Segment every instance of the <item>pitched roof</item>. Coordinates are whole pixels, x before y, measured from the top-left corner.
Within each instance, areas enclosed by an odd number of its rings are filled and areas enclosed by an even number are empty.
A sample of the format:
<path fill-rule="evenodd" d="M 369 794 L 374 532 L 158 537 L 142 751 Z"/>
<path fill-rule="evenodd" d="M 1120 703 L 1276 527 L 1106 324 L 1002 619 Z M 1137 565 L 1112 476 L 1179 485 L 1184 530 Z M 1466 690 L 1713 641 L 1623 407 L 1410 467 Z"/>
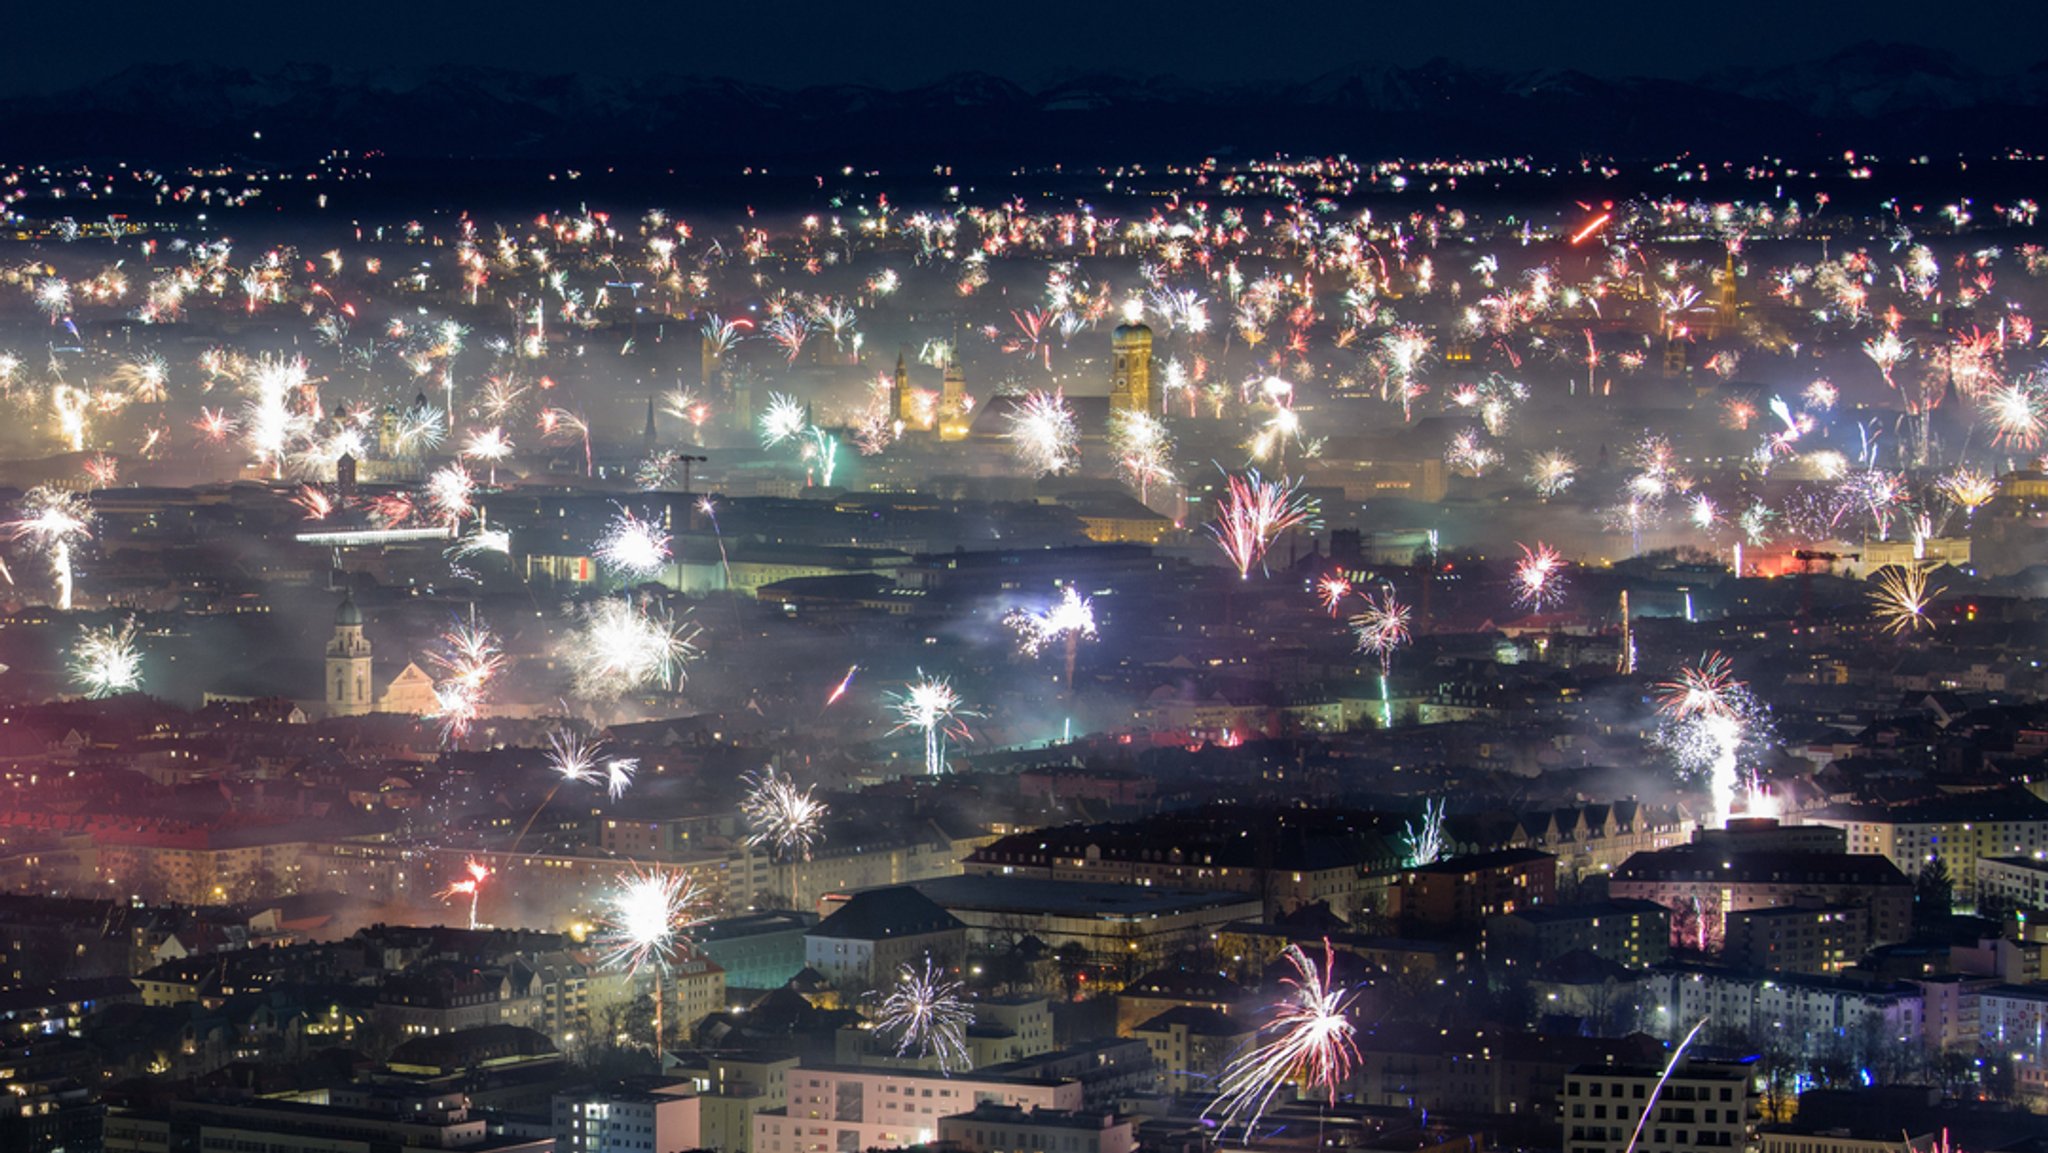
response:
<path fill-rule="evenodd" d="M 806 932 L 806 936 L 830 939 L 876 940 L 965 929 L 965 924 L 913 887 L 900 886 L 857 892 L 842 906 Z"/>

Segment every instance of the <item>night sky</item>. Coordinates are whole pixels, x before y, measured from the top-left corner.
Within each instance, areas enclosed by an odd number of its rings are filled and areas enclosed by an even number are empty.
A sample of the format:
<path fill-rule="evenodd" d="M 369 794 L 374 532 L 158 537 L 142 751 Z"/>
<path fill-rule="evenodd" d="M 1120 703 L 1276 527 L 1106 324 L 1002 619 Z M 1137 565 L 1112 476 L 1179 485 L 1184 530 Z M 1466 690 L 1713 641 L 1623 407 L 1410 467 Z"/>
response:
<path fill-rule="evenodd" d="M 1440 56 L 1498 69 L 1575 68 L 1603 75 L 1692 76 L 1729 66 L 1771 66 L 1816 59 L 1863 40 L 1913 43 L 1952 53 L 1972 67 L 2008 72 L 2041 59 L 2026 5 L 1977 1 L 1932 6 L 1895 0 L 1741 0 L 1682 4 L 1470 0 L 1460 3 L 1259 4 L 1228 0 L 1133 3 L 1063 0 L 996 5 L 964 0 L 748 3 L 496 0 L 355 0 L 351 2 L 110 0 L 92 5 L 26 4 L 10 14 L 0 61 L 0 91 L 62 91 L 137 64 L 181 61 L 265 68 L 300 61 L 360 70 L 491 64 L 523 70 L 637 77 L 663 72 L 725 76 L 779 86 L 849 81 L 900 87 L 967 70 L 995 73 L 1028 84 L 1087 71 L 1176 76 L 1190 81 L 1300 79 L 1357 62 L 1410 65 Z"/>

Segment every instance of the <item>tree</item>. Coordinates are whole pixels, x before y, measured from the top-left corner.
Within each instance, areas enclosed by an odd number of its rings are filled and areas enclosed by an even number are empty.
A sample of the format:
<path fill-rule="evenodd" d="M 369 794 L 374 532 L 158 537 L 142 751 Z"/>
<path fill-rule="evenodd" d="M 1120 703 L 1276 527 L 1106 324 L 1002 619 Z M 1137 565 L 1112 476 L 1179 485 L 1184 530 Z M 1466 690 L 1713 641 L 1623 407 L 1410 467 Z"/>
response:
<path fill-rule="evenodd" d="M 1944 859 L 1937 853 L 1928 861 L 1915 880 L 1914 917 L 1916 925 L 1924 927 L 1940 924 L 1950 916 L 1953 910 L 1954 884 Z"/>
<path fill-rule="evenodd" d="M 2009 899 L 1997 893 L 1979 893 L 1975 908 L 1977 917 L 2001 923 L 2001 933 L 2012 919 L 2016 905 Z"/>

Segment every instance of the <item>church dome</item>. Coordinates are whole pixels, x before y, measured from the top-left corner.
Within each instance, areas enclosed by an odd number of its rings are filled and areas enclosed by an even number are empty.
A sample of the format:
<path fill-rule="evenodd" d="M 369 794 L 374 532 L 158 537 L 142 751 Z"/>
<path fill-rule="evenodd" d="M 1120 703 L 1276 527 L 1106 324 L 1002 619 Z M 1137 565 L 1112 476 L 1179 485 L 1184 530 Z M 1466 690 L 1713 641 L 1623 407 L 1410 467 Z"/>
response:
<path fill-rule="evenodd" d="M 1122 343 L 1139 339 L 1150 340 L 1153 334 L 1152 330 L 1147 326 L 1141 323 L 1128 323 L 1117 326 L 1113 331 L 1113 342 Z"/>
<path fill-rule="evenodd" d="M 348 593 L 338 608 L 335 619 L 335 626 L 340 627 L 361 627 L 363 623 L 363 615 L 353 600 L 352 593 Z"/>

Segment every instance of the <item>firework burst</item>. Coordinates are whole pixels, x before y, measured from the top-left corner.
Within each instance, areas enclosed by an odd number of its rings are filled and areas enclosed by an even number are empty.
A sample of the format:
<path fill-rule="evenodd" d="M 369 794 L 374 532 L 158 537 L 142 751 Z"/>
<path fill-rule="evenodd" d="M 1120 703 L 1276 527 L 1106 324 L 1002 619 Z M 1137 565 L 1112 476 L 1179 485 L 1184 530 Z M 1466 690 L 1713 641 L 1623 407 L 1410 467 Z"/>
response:
<path fill-rule="evenodd" d="M 1008 435 L 1014 451 L 1027 469 L 1038 475 L 1063 473 L 1078 464 L 1078 425 L 1060 390 L 1049 392 L 1035 390 L 1026 394 L 1009 415 L 1010 427 Z"/>
<path fill-rule="evenodd" d="M 688 930 L 701 919 L 704 897 L 686 872 L 667 870 L 642 871 L 636 868 L 620 874 L 601 914 L 601 964 L 633 974 L 649 967 L 663 973 L 689 948 Z"/>
<path fill-rule="evenodd" d="M 1561 600 L 1564 582 L 1564 562 L 1552 547 L 1539 541 L 1534 548 L 1518 543 L 1522 556 L 1515 566 L 1513 580 L 1515 604 L 1535 613 L 1541 613 Z"/>
<path fill-rule="evenodd" d="M 487 485 L 495 486 L 495 471 L 497 464 L 511 456 L 515 446 L 511 440 L 500 427 L 494 426 L 472 432 L 464 442 L 460 454 L 463 458 L 481 461 L 487 465 Z"/>
<path fill-rule="evenodd" d="M 1410 618 L 1411 612 L 1408 606 L 1399 602 L 1393 589 L 1387 586 L 1380 594 L 1364 596 L 1365 608 L 1350 621 L 1358 651 L 1377 657 L 1383 678 L 1389 675 L 1394 653 L 1411 640 Z"/>
<path fill-rule="evenodd" d="M 1659 710 L 1665 718 L 1656 735 L 1657 742 L 1672 752 L 1684 772 L 1706 777 L 1712 809 L 1708 819 L 1710 827 L 1722 827 L 1734 812 L 1741 783 L 1740 765 L 1745 746 L 1755 744 L 1768 729 L 1768 713 L 1743 683 L 1735 678 L 1729 660 L 1718 651 L 1681 670 L 1675 679 L 1657 685 Z"/>
<path fill-rule="evenodd" d="M 964 708 L 962 699 L 946 678 L 924 676 L 920 669 L 919 680 L 907 684 L 901 693 L 890 694 L 890 704 L 899 721 L 891 733 L 912 729 L 920 731 L 924 739 L 926 774 L 937 775 L 946 771 L 944 755 L 946 741 L 949 737 L 963 741 L 971 739 L 963 718 L 978 715 Z"/>
<path fill-rule="evenodd" d="M 1556 497 L 1568 489 L 1576 480 L 1578 466 L 1572 457 L 1560 451 L 1552 451 L 1535 455 L 1531 458 L 1527 481 L 1538 495 L 1546 499 Z"/>
<path fill-rule="evenodd" d="M 549 747 L 548 764 L 561 783 L 591 784 L 599 779 L 599 757 L 605 742 L 601 739 L 594 741 L 573 730 L 557 729 L 548 734 Z"/>
<path fill-rule="evenodd" d="M 1026 655 L 1035 657 L 1056 643 L 1064 645 L 1067 663 L 1066 682 L 1071 689 L 1074 661 L 1079 640 L 1096 637 L 1096 622 L 1091 598 L 1081 595 L 1072 584 L 1063 587 L 1060 599 L 1041 610 L 1017 609 L 1006 615 L 1003 622 L 1017 635 L 1020 648 Z"/>
<path fill-rule="evenodd" d="M 85 691 L 89 698 L 98 699 L 140 690 L 142 686 L 142 656 L 138 641 L 138 625 L 132 617 L 117 626 L 89 627 L 81 629 L 80 636 L 70 655 L 69 668 L 72 681 Z"/>
<path fill-rule="evenodd" d="M 445 742 L 456 743 L 466 737 L 486 705 L 490 683 L 505 668 L 508 659 L 495 632 L 475 618 L 473 611 L 470 621 L 456 623 L 441 634 L 434 649 L 427 654 L 427 662 L 438 674 L 434 690 L 437 703 L 429 718 L 439 720 Z"/>
<path fill-rule="evenodd" d="M 453 881 L 437 894 L 442 900 L 452 900 L 466 897 L 469 905 L 468 915 L 469 919 L 468 927 L 474 931 L 478 925 L 478 902 L 483 884 L 495 873 L 488 866 L 470 857 L 464 862 L 465 875 Z"/>
<path fill-rule="evenodd" d="M 774 447 L 802 436 L 809 425 L 808 407 L 789 395 L 771 392 L 767 406 L 759 419 L 760 436 L 764 447 Z"/>
<path fill-rule="evenodd" d="M 1338 614 L 1343 601 L 1351 595 L 1353 588 L 1351 581 L 1341 573 L 1334 573 L 1320 577 L 1316 583 L 1316 593 L 1319 601 L 1330 616 L 1334 617 Z"/>
<path fill-rule="evenodd" d="M 1290 944 L 1282 955 L 1297 974 L 1283 982 L 1290 992 L 1274 1009 L 1268 1039 L 1229 1063 L 1220 1078 L 1221 1091 L 1203 1115 L 1217 1117 L 1224 1130 L 1243 1122 L 1242 1141 L 1248 1145 L 1263 1113 L 1284 1088 L 1297 1083 L 1303 1091 L 1321 1091 L 1334 1104 L 1337 1090 L 1360 1059 L 1354 1038 L 1356 1031 L 1346 1012 L 1357 991 L 1333 984 L 1334 951 L 1326 941 L 1320 967 L 1299 945 Z"/>
<path fill-rule="evenodd" d="M 601 565 L 614 574 L 636 582 L 648 580 L 658 575 L 671 558 L 671 537 L 653 522 L 641 519 L 629 510 L 621 509 L 611 522 L 595 547 L 594 555 Z"/>
<path fill-rule="evenodd" d="M 1928 579 L 1933 566 L 1921 563 L 1886 568 L 1869 596 L 1876 614 L 1885 632 L 1892 635 L 1909 634 L 1924 628 L 1932 631 L 1936 624 L 1927 612 L 1931 604 L 1945 590 L 1941 585 L 1929 590 Z"/>
<path fill-rule="evenodd" d="M 749 790 L 739 807 L 751 831 L 746 843 L 754 847 L 769 847 L 777 858 L 785 860 L 810 860 L 829 806 L 814 798 L 812 789 L 799 789 L 790 778 L 779 776 L 771 768 L 742 778 Z"/>
<path fill-rule="evenodd" d="M 1225 495 L 1219 504 L 1217 519 L 1207 527 L 1242 578 L 1247 580 L 1250 568 L 1261 563 L 1271 542 L 1282 533 L 1307 521 L 1312 513 L 1306 500 L 1299 495 L 1296 484 L 1287 480 L 1267 481 L 1255 469 L 1242 475 L 1227 475 Z"/>
<path fill-rule="evenodd" d="M 24 541 L 47 558 L 55 583 L 59 610 L 68 612 L 72 607 L 73 580 L 72 551 L 75 543 L 90 538 L 94 514 L 83 495 L 45 486 L 37 486 L 23 495 L 19 518 L 5 525 L 15 540 Z"/>
<path fill-rule="evenodd" d="M 435 518 L 453 528 L 459 525 L 460 521 L 474 512 L 475 481 L 471 473 L 459 464 L 451 464 L 436 471 L 427 479 L 426 492 L 429 507 Z"/>
<path fill-rule="evenodd" d="M 1172 465 L 1173 441 L 1163 421 L 1148 413 L 1136 411 L 1118 411 L 1111 415 L 1108 433 L 1109 446 L 1120 475 L 1139 488 L 1141 502 L 1147 499 L 1151 483 L 1172 484 L 1174 479 Z"/>
<path fill-rule="evenodd" d="M 949 978 L 927 953 L 919 970 L 908 963 L 901 965 L 897 983 L 882 1000 L 877 1023 L 883 1032 L 897 1036 L 896 1055 L 935 1059 L 942 1074 L 966 1069 L 972 1065 L 966 1041 L 966 1029 L 973 1023 L 974 1011 L 964 998 L 962 984 Z"/>
<path fill-rule="evenodd" d="M 626 599 L 604 599 L 585 606 L 578 614 L 578 625 L 561 652 L 571 669 L 575 694 L 591 701 L 608 701 L 653 685 L 665 690 L 675 688 L 684 676 L 684 665 L 698 653 L 694 640 L 697 630 L 678 623 L 666 609 L 656 604 L 643 608 Z"/>

